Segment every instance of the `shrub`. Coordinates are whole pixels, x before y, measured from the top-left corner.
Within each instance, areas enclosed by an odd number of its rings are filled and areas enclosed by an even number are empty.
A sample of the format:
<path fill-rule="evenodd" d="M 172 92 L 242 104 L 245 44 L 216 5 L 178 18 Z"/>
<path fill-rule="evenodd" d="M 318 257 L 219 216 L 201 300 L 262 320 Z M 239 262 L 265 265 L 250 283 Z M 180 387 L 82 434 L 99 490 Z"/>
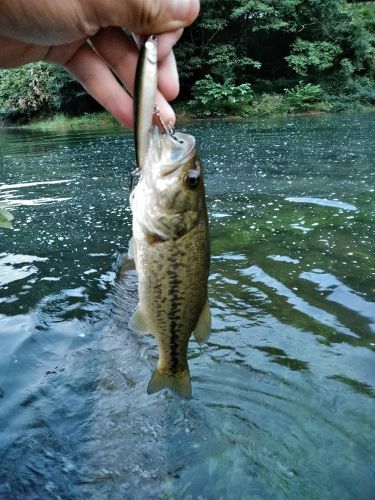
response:
<path fill-rule="evenodd" d="M 287 112 L 287 107 L 284 99 L 282 95 L 276 94 L 269 94 L 265 93 L 260 96 L 259 99 L 254 100 L 252 111 L 252 114 L 259 116 L 266 116 L 278 114 L 282 114 Z"/>
<path fill-rule="evenodd" d="M 291 89 L 285 89 L 285 98 L 287 103 L 292 110 L 302 111 L 306 111 L 311 109 L 315 109 L 318 102 L 322 100 L 323 96 L 323 90 L 320 85 L 316 85 L 309 83 L 299 82 L 296 86 Z"/>
<path fill-rule="evenodd" d="M 358 77 L 356 78 L 351 78 L 347 80 L 346 85 L 339 87 L 336 85 L 336 81 L 325 84 L 325 88 L 328 94 L 327 99 L 331 104 L 333 111 L 339 111 L 351 109 L 361 109 L 361 106 L 371 106 L 375 105 L 375 83 L 370 77 Z M 337 92 L 337 88 L 339 88 L 340 92 Z"/>
<path fill-rule="evenodd" d="M 251 85 L 247 83 L 235 86 L 231 79 L 227 79 L 223 84 L 214 81 L 211 75 L 207 75 L 204 79 L 197 81 L 193 87 L 192 92 L 194 100 L 190 101 L 189 105 L 194 112 L 198 115 L 210 116 L 211 115 L 222 116 L 233 112 L 237 112 L 242 109 L 247 113 L 253 99 L 253 94 Z"/>
<path fill-rule="evenodd" d="M 87 95 L 80 85 L 71 78 L 67 72 L 60 67 L 39 62 L 13 69 L 0 70 L 0 119 L 7 121 L 28 121 L 35 116 L 47 116 L 62 110 L 67 110 L 71 107 L 79 108 L 79 104 L 83 96 Z"/>
<path fill-rule="evenodd" d="M 36 63 L 9 70 L 2 70 L 0 76 L 0 100 L 1 116 L 7 119 L 29 118 L 33 115 L 52 111 L 59 108 L 59 95 L 56 88 L 58 86 L 52 78 L 51 67 L 42 63 Z"/>

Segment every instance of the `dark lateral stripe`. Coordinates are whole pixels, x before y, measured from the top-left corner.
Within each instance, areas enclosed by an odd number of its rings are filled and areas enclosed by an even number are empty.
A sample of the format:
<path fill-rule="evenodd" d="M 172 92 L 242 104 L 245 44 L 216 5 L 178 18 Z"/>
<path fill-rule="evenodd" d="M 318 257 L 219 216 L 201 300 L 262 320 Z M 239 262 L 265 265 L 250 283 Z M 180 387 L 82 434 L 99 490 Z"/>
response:
<path fill-rule="evenodd" d="M 179 282 L 176 271 L 176 263 L 174 258 L 171 264 L 170 279 L 169 281 L 170 285 L 171 307 L 169 316 L 170 322 L 170 369 L 171 373 L 175 375 L 177 373 L 178 365 L 178 340 L 177 325 L 177 321 L 179 302 L 178 286 Z"/>

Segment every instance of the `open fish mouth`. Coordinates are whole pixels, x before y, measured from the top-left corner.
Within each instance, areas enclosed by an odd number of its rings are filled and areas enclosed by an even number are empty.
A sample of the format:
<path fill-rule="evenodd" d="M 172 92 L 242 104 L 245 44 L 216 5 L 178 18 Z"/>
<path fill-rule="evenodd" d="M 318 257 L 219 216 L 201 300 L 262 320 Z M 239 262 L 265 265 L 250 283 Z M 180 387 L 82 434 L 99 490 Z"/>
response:
<path fill-rule="evenodd" d="M 181 133 L 177 133 L 173 136 L 161 133 L 158 127 L 154 126 L 152 130 L 149 144 L 148 159 L 145 164 L 145 168 L 150 167 L 152 169 L 156 162 L 160 165 L 160 176 L 167 176 L 186 163 L 195 153 L 195 138 L 189 134 Z"/>

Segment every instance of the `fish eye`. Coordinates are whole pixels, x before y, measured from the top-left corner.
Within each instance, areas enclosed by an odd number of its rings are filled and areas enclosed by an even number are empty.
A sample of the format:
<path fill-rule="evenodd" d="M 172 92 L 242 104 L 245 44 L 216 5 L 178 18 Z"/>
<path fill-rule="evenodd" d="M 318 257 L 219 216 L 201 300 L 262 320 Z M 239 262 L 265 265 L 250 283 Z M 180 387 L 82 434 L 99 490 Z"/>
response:
<path fill-rule="evenodd" d="M 193 188 L 195 188 L 199 183 L 200 174 L 199 171 L 195 170 L 189 170 L 187 176 L 186 180 L 188 187 Z"/>

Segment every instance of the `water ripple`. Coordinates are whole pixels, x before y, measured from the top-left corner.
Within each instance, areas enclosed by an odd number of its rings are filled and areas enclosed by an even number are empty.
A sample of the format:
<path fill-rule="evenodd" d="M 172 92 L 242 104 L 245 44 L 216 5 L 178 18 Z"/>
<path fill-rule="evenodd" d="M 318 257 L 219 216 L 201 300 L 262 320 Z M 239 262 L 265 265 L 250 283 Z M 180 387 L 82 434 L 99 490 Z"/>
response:
<path fill-rule="evenodd" d="M 374 186 L 373 114 L 347 116 L 292 117 L 244 123 L 198 122 L 186 127 L 197 136 L 205 169 L 213 255 L 209 285 L 213 327 L 208 343 L 201 347 L 192 339 L 189 346 L 189 362 L 193 385 L 193 399 L 184 402 L 165 391 L 148 397 L 146 388 L 157 359 L 156 339 L 129 331 L 128 321 L 137 304 L 137 279 L 133 264 L 122 256 L 131 232 L 127 177 L 133 168 L 134 148 L 131 135 L 113 131 L 36 134 L 23 131 L 0 131 L 2 153 L 0 197 L 14 203 L 15 231 L 1 230 L 0 344 L 0 497 L 11 498 L 204 498 L 298 499 L 303 498 L 372 498 L 375 484 L 373 470 L 375 367 L 374 361 L 373 306 L 374 240 L 373 236 Z"/>
<path fill-rule="evenodd" d="M 356 206 L 337 200 L 333 200 L 317 198 L 301 197 L 286 197 L 286 201 L 298 203 L 321 205 L 321 206 L 337 208 L 350 211 L 356 211 L 358 210 Z"/>
<path fill-rule="evenodd" d="M 329 273 L 322 271 L 302 272 L 300 277 L 313 283 L 318 285 L 318 290 L 322 292 L 329 292 L 326 297 L 329 300 L 334 302 L 355 312 L 371 321 L 370 327 L 375 334 L 375 303 L 367 301 L 356 292 L 342 282 L 336 277 Z"/>
<path fill-rule="evenodd" d="M 292 305 L 297 311 L 307 315 L 316 321 L 325 325 L 341 333 L 354 337 L 358 337 L 358 335 L 337 321 L 336 317 L 329 313 L 310 304 L 276 279 L 270 276 L 260 268 L 257 266 L 253 266 L 241 270 L 241 274 L 251 277 L 252 281 L 256 283 L 261 283 L 278 295 L 286 298 L 288 303 Z"/>

